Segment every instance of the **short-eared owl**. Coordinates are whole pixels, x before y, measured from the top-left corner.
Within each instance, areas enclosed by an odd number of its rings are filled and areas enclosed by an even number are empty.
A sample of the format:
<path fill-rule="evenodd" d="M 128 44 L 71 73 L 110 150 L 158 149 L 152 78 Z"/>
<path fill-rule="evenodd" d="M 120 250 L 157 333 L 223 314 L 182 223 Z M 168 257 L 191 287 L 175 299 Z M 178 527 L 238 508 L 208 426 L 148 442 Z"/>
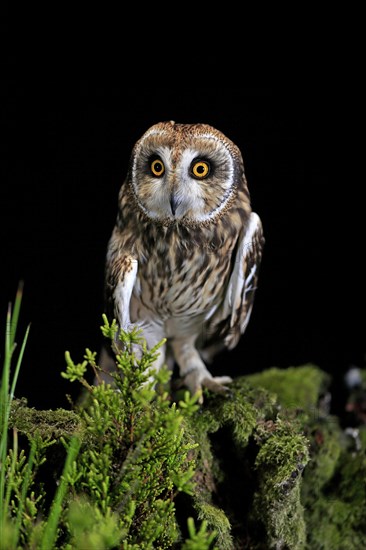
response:
<path fill-rule="evenodd" d="M 162 349 L 154 367 L 159 368 L 166 362 L 167 352 L 171 353 L 178 366 L 182 383 L 193 393 L 206 388 L 214 392 L 225 392 L 231 379 L 227 375 L 213 377 L 206 366 L 218 351 L 236 346 L 248 323 L 252 309 L 264 241 L 260 218 L 252 211 L 241 152 L 235 144 L 218 130 L 207 124 L 181 124 L 170 121 L 156 124 L 149 128 L 134 146 L 127 175 L 119 193 L 118 216 L 108 245 L 105 283 L 107 311 L 127 331 L 133 324 L 141 327 L 148 346 L 153 346 L 164 338 L 168 340 Z"/>

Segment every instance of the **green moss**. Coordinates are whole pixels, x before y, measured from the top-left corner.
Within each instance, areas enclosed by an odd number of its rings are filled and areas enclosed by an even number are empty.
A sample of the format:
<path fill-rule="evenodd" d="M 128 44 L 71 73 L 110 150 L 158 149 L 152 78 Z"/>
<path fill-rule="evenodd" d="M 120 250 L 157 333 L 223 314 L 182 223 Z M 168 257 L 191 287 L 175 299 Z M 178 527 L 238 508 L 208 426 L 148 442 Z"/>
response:
<path fill-rule="evenodd" d="M 253 503 L 252 531 L 255 533 L 256 540 L 262 541 L 260 548 L 267 549 L 271 549 L 284 548 L 294 550 L 301 550 L 306 548 L 306 526 L 304 518 L 304 509 L 300 502 L 300 479 L 288 486 L 282 497 L 277 495 L 274 499 L 273 488 L 269 480 L 264 476 L 258 490 L 255 495 Z"/>
<path fill-rule="evenodd" d="M 215 505 L 202 502 L 199 508 L 198 515 L 199 520 L 204 520 L 210 528 L 214 530 L 216 534 L 215 545 L 219 550 L 234 550 L 235 546 L 234 547 L 231 532 L 231 525 L 225 513 Z"/>
<path fill-rule="evenodd" d="M 259 469 L 263 469 L 267 471 L 271 470 L 271 484 L 276 493 L 282 487 L 290 482 L 291 478 L 297 477 L 298 473 L 303 470 L 309 459 L 309 443 L 306 437 L 298 433 L 290 423 L 278 419 L 276 423 L 270 422 L 257 425 L 256 438 L 260 446 L 255 462 L 255 467 Z"/>
<path fill-rule="evenodd" d="M 216 427 L 230 427 L 233 437 L 238 446 L 245 447 L 253 433 L 258 423 L 267 418 L 272 417 L 276 409 L 276 399 L 275 395 L 260 387 L 254 388 L 243 378 L 237 378 L 231 386 L 232 393 L 230 397 L 212 396 L 208 399 L 207 408 L 207 413 L 214 419 Z"/>
<path fill-rule="evenodd" d="M 336 549 L 349 550 L 362 549 L 366 547 L 366 532 L 364 522 L 361 524 L 359 516 L 365 514 L 365 509 L 355 510 L 353 503 L 347 503 L 333 495 L 328 497 L 324 496 L 320 496 L 312 508 L 307 511 L 306 517 L 308 537 L 307 546 L 308 550 L 332 550 Z"/>
<path fill-rule="evenodd" d="M 203 408 L 198 413 L 194 419 L 194 429 L 197 435 L 201 434 L 214 433 L 224 426 L 231 426 L 234 435 L 237 441 L 244 445 L 246 445 L 258 421 L 272 413 L 276 402 L 276 397 L 265 390 L 261 388 L 254 388 L 250 385 L 242 378 L 239 378 L 231 384 L 231 392 L 229 396 L 222 396 L 215 394 L 207 394 L 205 400 Z"/>
<path fill-rule="evenodd" d="M 274 367 L 255 374 L 248 375 L 245 378 L 251 385 L 263 387 L 276 395 L 281 406 L 287 409 L 303 409 L 316 412 L 319 396 L 328 387 L 330 380 L 329 375 L 313 364 L 306 364 L 306 365 L 281 369 Z"/>
<path fill-rule="evenodd" d="M 265 534 L 265 542 L 269 548 L 282 548 L 301 549 L 305 547 L 306 531 L 303 507 L 300 500 L 301 474 L 309 459 L 308 440 L 289 423 L 278 419 L 277 422 L 269 422 L 258 425 L 256 438 L 260 446 L 255 462 L 255 466 L 258 472 L 258 485 L 254 497 L 254 505 L 251 517 L 251 522 L 260 527 Z"/>
<path fill-rule="evenodd" d="M 327 549 L 364 547 L 366 528 L 364 514 L 366 507 L 364 450 L 361 454 L 345 446 L 345 437 L 337 418 L 320 411 L 319 399 L 329 386 L 330 376 L 311 364 L 285 369 L 273 368 L 258 374 L 238 379 L 233 386 L 234 397 L 228 403 L 220 399 L 210 410 L 220 423 L 220 428 L 231 427 L 235 454 L 245 463 L 248 449 L 254 439 L 257 447 L 254 462 L 249 468 L 255 468 L 257 472 L 248 527 L 251 547 L 256 548 Z M 365 446 L 365 430 L 361 428 L 359 440 Z M 265 395 L 260 396 L 256 390 L 268 390 Z M 243 470 L 243 475 L 248 476 L 248 464 Z M 232 511 L 228 509 L 229 520 Z M 243 485 L 238 478 L 238 486 Z"/>
<path fill-rule="evenodd" d="M 282 421 L 278 416 L 279 406 L 275 394 L 260 386 L 255 387 L 242 377 L 232 383 L 230 396 L 207 395 L 204 406 L 193 420 L 194 439 L 199 442 L 197 464 L 199 492 L 194 493 L 195 506 L 199 516 L 209 520 L 209 525 L 218 532 L 222 532 L 222 517 L 225 525 L 234 524 L 231 533 L 234 546 L 247 545 L 258 537 L 256 530 L 259 524 L 264 537 L 264 544 L 271 545 L 286 543 L 289 548 L 303 548 L 305 541 L 305 525 L 300 497 L 300 489 L 302 472 L 309 459 L 309 441 L 300 431 L 301 422 Z M 222 541 L 217 541 L 218 548 L 227 548 Z M 218 499 L 219 507 L 214 504 L 220 494 L 226 495 Z M 209 518 L 204 514 L 208 509 L 212 512 Z M 256 488 L 251 487 L 256 483 Z"/>
<path fill-rule="evenodd" d="M 343 444 L 343 438 L 342 431 L 335 417 L 330 416 L 316 423 L 309 424 L 306 428 L 310 444 L 310 461 L 304 473 L 304 481 L 302 489 L 302 496 L 304 503 L 311 499 L 316 500 L 320 492 L 332 479 L 338 467 Z"/>
<path fill-rule="evenodd" d="M 238 499 L 243 504 L 249 495 L 239 495 L 236 489 L 245 485 L 245 469 L 239 466 L 240 474 L 235 489 L 236 495 L 231 499 L 231 477 L 232 471 L 227 471 L 228 463 L 234 461 L 236 468 L 252 437 L 258 423 L 268 416 L 274 414 L 275 407 L 275 396 L 261 388 L 253 388 L 243 378 L 233 382 L 231 395 L 227 396 L 214 395 L 207 392 L 203 406 L 189 421 L 189 429 L 192 439 L 198 443 L 196 459 L 195 488 L 193 494 L 193 505 L 196 511 L 198 518 L 207 521 L 208 526 L 217 533 L 215 544 L 218 549 L 223 550 L 234 548 L 237 543 L 230 526 L 230 515 L 232 515 L 232 505 L 230 501 Z M 221 439 L 227 437 L 230 446 L 220 452 L 213 441 Z M 219 494 L 225 491 L 227 486 L 227 498 L 220 499 Z M 243 510 L 240 510 L 241 517 L 243 521 Z"/>
<path fill-rule="evenodd" d="M 340 532 L 347 533 L 350 539 L 364 541 L 362 547 L 366 547 L 366 448 L 364 447 L 358 451 L 348 448 L 344 448 L 340 456 L 338 467 L 333 477 L 333 482 L 324 493 L 326 499 L 329 506 L 329 510 L 327 514 L 328 521 L 335 525 Z"/>
<path fill-rule="evenodd" d="M 14 399 L 12 404 L 9 424 L 20 432 L 30 436 L 36 431 L 42 438 L 47 439 L 58 438 L 62 436 L 66 437 L 71 436 L 83 429 L 80 417 L 74 412 L 62 409 L 50 410 L 38 410 L 34 408 L 28 408 L 26 399 Z"/>
<path fill-rule="evenodd" d="M 349 550 L 366 547 L 366 518 L 365 514 L 366 506 L 366 442 L 363 438 L 365 427 L 360 428 L 359 450 L 354 442 L 346 437 L 336 417 L 329 416 L 313 423 L 309 428 L 309 432 L 311 461 L 305 470 L 302 488 L 302 501 L 305 507 L 305 519 L 307 527 L 307 548 L 317 550 L 331 550 L 338 548 Z"/>
<path fill-rule="evenodd" d="M 338 491 L 344 502 L 352 507 L 352 523 L 355 529 L 364 532 L 366 541 L 366 450 L 364 447 L 360 452 L 354 453 L 344 452 L 340 460 L 339 477 L 339 482 Z"/>
<path fill-rule="evenodd" d="M 358 433 L 360 444 L 362 449 L 366 449 L 366 425 L 365 425 L 358 427 Z"/>

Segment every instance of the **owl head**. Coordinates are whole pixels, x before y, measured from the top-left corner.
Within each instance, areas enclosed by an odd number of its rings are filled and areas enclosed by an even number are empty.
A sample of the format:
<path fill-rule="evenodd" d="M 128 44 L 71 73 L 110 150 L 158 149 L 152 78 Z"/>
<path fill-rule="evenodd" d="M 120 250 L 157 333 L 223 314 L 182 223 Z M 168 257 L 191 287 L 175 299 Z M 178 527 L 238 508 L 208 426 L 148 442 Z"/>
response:
<path fill-rule="evenodd" d="M 132 151 L 128 180 L 133 199 L 140 210 L 152 221 L 168 225 L 176 223 L 186 225 L 211 223 L 232 205 L 239 186 L 246 186 L 242 157 L 237 146 L 218 130 L 207 124 L 180 124 L 170 121 L 156 124 L 149 128 L 137 142 Z"/>

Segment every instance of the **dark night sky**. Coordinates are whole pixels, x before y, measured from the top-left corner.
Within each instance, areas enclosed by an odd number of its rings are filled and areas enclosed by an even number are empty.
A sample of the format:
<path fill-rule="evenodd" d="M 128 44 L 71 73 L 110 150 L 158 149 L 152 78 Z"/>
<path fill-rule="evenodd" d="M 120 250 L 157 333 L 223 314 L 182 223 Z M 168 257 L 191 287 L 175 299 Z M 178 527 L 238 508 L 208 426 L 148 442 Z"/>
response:
<path fill-rule="evenodd" d="M 160 121 L 173 119 L 178 122 L 204 122 L 218 127 L 242 149 L 253 209 L 262 217 L 266 242 L 255 305 L 247 331 L 235 351 L 221 356 L 221 363 L 233 376 L 273 366 L 285 367 L 312 361 L 332 373 L 337 384 L 342 384 L 342 374 L 350 364 L 364 365 L 365 341 L 363 323 L 364 311 L 361 249 L 353 236 L 361 229 L 361 205 L 356 196 L 357 183 L 335 184 L 329 172 L 338 162 L 331 150 L 334 126 L 329 125 L 330 113 L 325 92 L 314 91 L 306 96 L 298 90 L 232 88 L 218 89 L 132 89 L 96 87 L 82 82 L 65 91 L 50 83 L 40 86 L 8 83 L 2 90 L 2 134 L 0 210 L 1 222 L 1 327 L 3 332 L 7 303 L 14 298 L 18 280 L 23 279 L 25 284 L 19 338 L 30 321 L 31 332 L 18 385 L 18 396 L 27 397 L 30 404 L 40 408 L 53 408 L 66 405 L 65 393 L 76 395 L 78 389 L 62 379 L 59 372 L 65 368 L 64 351 L 69 349 L 74 359 L 81 359 L 86 346 L 98 351 L 101 341 L 99 327 L 103 310 L 102 291 L 105 250 L 116 216 L 118 190 L 123 180 L 132 146 L 149 126 Z"/>

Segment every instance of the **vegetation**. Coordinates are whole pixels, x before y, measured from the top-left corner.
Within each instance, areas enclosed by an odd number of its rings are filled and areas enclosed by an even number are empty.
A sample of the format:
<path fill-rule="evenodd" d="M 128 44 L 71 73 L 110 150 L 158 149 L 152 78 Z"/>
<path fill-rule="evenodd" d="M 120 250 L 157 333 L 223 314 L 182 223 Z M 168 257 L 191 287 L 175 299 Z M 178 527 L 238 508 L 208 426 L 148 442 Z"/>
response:
<path fill-rule="evenodd" d="M 96 353 L 87 348 L 81 361 L 75 362 L 66 351 L 64 378 L 80 385 L 83 399 L 71 410 L 41 411 L 28 407 L 25 399 L 15 399 L 14 395 L 29 328 L 17 353 L 15 342 L 22 292 L 20 287 L 13 308 L 9 307 L 6 324 L 4 364 L 1 383 L 0 430 L 0 545 L 3 550 L 24 549 L 116 549 L 249 550 L 283 549 L 316 550 L 366 548 L 366 426 L 361 421 L 351 437 L 341 425 L 340 419 L 330 414 L 326 405 L 331 377 L 313 364 L 285 369 L 271 368 L 261 373 L 239 377 L 233 382 L 231 396 L 216 395 L 206 391 L 204 405 L 198 406 L 197 398 L 182 390 L 175 394 L 170 389 L 170 372 L 166 369 L 155 372 L 152 367 L 162 342 L 149 351 L 137 329 L 127 333 L 118 329 L 116 322 L 103 316 L 102 333 L 112 343 L 118 369 L 112 384 L 90 384 L 89 371 L 96 380 L 101 374 Z"/>
<path fill-rule="evenodd" d="M 149 351 L 136 330 L 130 333 L 119 332 L 115 322 L 110 323 L 104 316 L 103 334 L 114 342 L 117 336 L 122 346 L 115 348 L 118 372 L 115 376 L 115 385 L 90 385 L 85 376 L 88 367 L 92 368 L 97 376 L 99 372 L 94 353 L 87 349 L 83 362 L 75 364 L 66 351 L 66 371 L 61 374 L 71 382 L 79 382 L 89 394 L 87 403 L 75 411 L 38 411 L 27 408 L 24 400 L 14 402 L 13 397 L 19 361 L 10 386 L 10 364 L 14 349 L 14 338 L 21 297 L 19 292 L 13 314 L 9 308 L 6 335 L 6 352 L 1 391 L 2 398 L 1 421 L 1 525 L 0 537 L 2 548 L 81 549 L 122 548 L 126 550 L 156 548 L 172 548 L 178 541 L 183 549 L 207 549 L 216 534 L 203 522 L 196 528 L 193 518 L 189 518 L 187 542 L 183 540 L 175 515 L 175 497 L 179 493 L 193 494 L 194 460 L 186 458 L 198 446 L 185 437 L 184 424 L 197 410 L 196 398 L 191 398 L 187 391 L 180 404 L 172 403 L 165 387 L 169 378 L 168 370 L 162 370 L 158 373 L 148 373 L 160 346 Z M 65 463 L 61 475 L 46 486 L 42 482 L 42 467 L 56 456 Z M 19 450 L 19 433 L 24 433 L 28 441 L 27 450 Z M 139 360 L 132 351 L 133 345 L 141 345 L 143 352 Z M 8 446 L 8 427 L 13 427 L 13 442 Z"/>

